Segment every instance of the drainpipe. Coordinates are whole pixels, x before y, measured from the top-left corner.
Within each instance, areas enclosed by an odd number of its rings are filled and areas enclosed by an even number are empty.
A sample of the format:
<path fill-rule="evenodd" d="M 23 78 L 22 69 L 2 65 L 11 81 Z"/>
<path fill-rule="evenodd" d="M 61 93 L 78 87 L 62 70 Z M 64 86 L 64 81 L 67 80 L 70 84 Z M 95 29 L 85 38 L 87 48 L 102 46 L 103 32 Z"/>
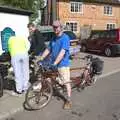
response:
<path fill-rule="evenodd" d="M 57 19 L 57 9 L 56 0 L 52 0 L 52 22 Z"/>
<path fill-rule="evenodd" d="M 48 14 L 47 18 L 48 22 L 47 20 L 48 24 L 49 26 L 51 22 L 51 10 L 52 4 L 52 0 L 48 0 Z"/>
<path fill-rule="evenodd" d="M 59 0 L 56 0 L 56 4 L 57 12 L 56 16 L 57 20 L 61 19 L 59 17 Z"/>
<path fill-rule="evenodd" d="M 43 11 L 41 19 L 41 25 L 48 25 L 48 7 L 46 6 L 43 10 Z"/>
<path fill-rule="evenodd" d="M 46 0 L 46 6 L 43 10 L 42 16 L 41 20 L 42 18 L 41 22 L 41 25 L 50 25 L 51 13 L 51 0 Z"/>

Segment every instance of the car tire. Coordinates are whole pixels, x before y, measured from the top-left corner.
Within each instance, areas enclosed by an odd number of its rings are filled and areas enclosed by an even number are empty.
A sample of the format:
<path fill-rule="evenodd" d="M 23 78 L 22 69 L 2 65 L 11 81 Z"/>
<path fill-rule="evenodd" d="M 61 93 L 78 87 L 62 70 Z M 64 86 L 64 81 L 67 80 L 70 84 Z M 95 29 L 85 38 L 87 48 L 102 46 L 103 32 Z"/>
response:
<path fill-rule="evenodd" d="M 105 56 L 107 56 L 108 57 L 113 56 L 112 49 L 108 46 L 107 46 L 104 51 Z"/>
<path fill-rule="evenodd" d="M 85 45 L 81 45 L 80 51 L 82 52 L 86 52 L 87 51 L 87 47 Z"/>

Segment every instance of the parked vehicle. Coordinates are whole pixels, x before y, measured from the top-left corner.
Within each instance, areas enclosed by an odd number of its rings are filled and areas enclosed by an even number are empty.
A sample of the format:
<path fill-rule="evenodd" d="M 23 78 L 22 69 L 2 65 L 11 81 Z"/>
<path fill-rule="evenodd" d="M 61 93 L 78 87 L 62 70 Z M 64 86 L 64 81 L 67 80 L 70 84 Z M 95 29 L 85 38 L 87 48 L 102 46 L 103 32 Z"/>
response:
<path fill-rule="evenodd" d="M 64 33 L 66 33 L 70 38 L 70 54 L 73 55 L 80 51 L 80 45 L 77 43 L 79 43 L 79 39 L 77 39 L 76 35 L 71 31 L 64 31 Z M 56 34 L 52 31 L 46 31 L 42 30 L 44 31 L 40 31 L 46 44 L 47 46 L 49 42 L 55 35 Z"/>
<path fill-rule="evenodd" d="M 96 31 L 92 31 L 90 37 L 87 39 L 82 40 L 80 41 L 81 47 L 81 51 L 84 52 L 89 51 L 93 51 L 103 53 L 107 56 L 109 57 L 111 56 L 115 56 L 116 54 L 120 54 L 120 29 L 113 29 L 111 30 L 104 30 Z"/>

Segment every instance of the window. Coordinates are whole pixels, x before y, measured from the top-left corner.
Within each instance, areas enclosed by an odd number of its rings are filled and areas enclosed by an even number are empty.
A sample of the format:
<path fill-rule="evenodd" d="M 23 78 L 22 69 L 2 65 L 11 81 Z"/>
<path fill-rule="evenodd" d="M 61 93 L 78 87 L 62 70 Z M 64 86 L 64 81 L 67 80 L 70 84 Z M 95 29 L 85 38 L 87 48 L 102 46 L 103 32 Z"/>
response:
<path fill-rule="evenodd" d="M 68 27 L 71 31 L 76 32 L 77 30 L 77 23 L 75 22 L 66 22 L 66 26 L 68 26 Z"/>
<path fill-rule="evenodd" d="M 106 27 L 107 30 L 114 29 L 115 29 L 115 24 L 107 24 L 107 29 Z"/>
<path fill-rule="evenodd" d="M 106 32 L 106 38 L 109 39 L 110 39 L 110 32 Z"/>
<path fill-rule="evenodd" d="M 116 39 L 117 35 L 117 34 L 116 30 L 111 30 L 110 32 L 110 36 L 112 39 Z"/>
<path fill-rule="evenodd" d="M 91 36 L 91 40 L 93 40 L 99 38 L 99 33 L 96 33 Z"/>
<path fill-rule="evenodd" d="M 71 31 L 64 31 L 64 33 L 65 33 L 69 36 L 71 40 L 77 39 L 76 35 L 74 35 L 76 34 Z"/>
<path fill-rule="evenodd" d="M 105 31 L 101 31 L 100 34 L 100 39 L 106 38 L 105 37 L 106 32 Z"/>
<path fill-rule="evenodd" d="M 77 12 L 82 13 L 83 9 L 83 4 L 80 2 L 73 2 L 69 3 L 71 4 L 71 12 L 75 12 L 76 13 Z"/>
<path fill-rule="evenodd" d="M 104 6 L 104 14 L 108 15 L 112 15 L 112 6 Z"/>

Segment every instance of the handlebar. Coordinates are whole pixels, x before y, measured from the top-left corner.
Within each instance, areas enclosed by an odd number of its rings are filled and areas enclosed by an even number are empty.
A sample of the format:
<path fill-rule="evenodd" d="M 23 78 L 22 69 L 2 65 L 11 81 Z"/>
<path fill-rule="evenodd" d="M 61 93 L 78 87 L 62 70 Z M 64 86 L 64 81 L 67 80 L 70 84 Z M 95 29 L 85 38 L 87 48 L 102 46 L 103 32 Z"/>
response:
<path fill-rule="evenodd" d="M 58 66 L 53 66 L 51 63 L 42 61 L 38 63 L 37 63 L 40 68 L 43 72 L 54 72 L 58 70 L 57 67 Z"/>
<path fill-rule="evenodd" d="M 41 61 L 38 63 L 37 64 L 44 69 L 51 70 L 53 70 L 53 66 L 48 62 L 49 63 L 45 62 L 43 61 L 45 60 Z M 85 60 L 87 61 L 87 64 L 91 62 L 89 61 L 92 61 L 93 57 L 92 55 L 87 55 L 83 57 L 73 57 L 75 58 Z M 55 70 L 56 70 L 56 69 L 55 68 Z"/>

